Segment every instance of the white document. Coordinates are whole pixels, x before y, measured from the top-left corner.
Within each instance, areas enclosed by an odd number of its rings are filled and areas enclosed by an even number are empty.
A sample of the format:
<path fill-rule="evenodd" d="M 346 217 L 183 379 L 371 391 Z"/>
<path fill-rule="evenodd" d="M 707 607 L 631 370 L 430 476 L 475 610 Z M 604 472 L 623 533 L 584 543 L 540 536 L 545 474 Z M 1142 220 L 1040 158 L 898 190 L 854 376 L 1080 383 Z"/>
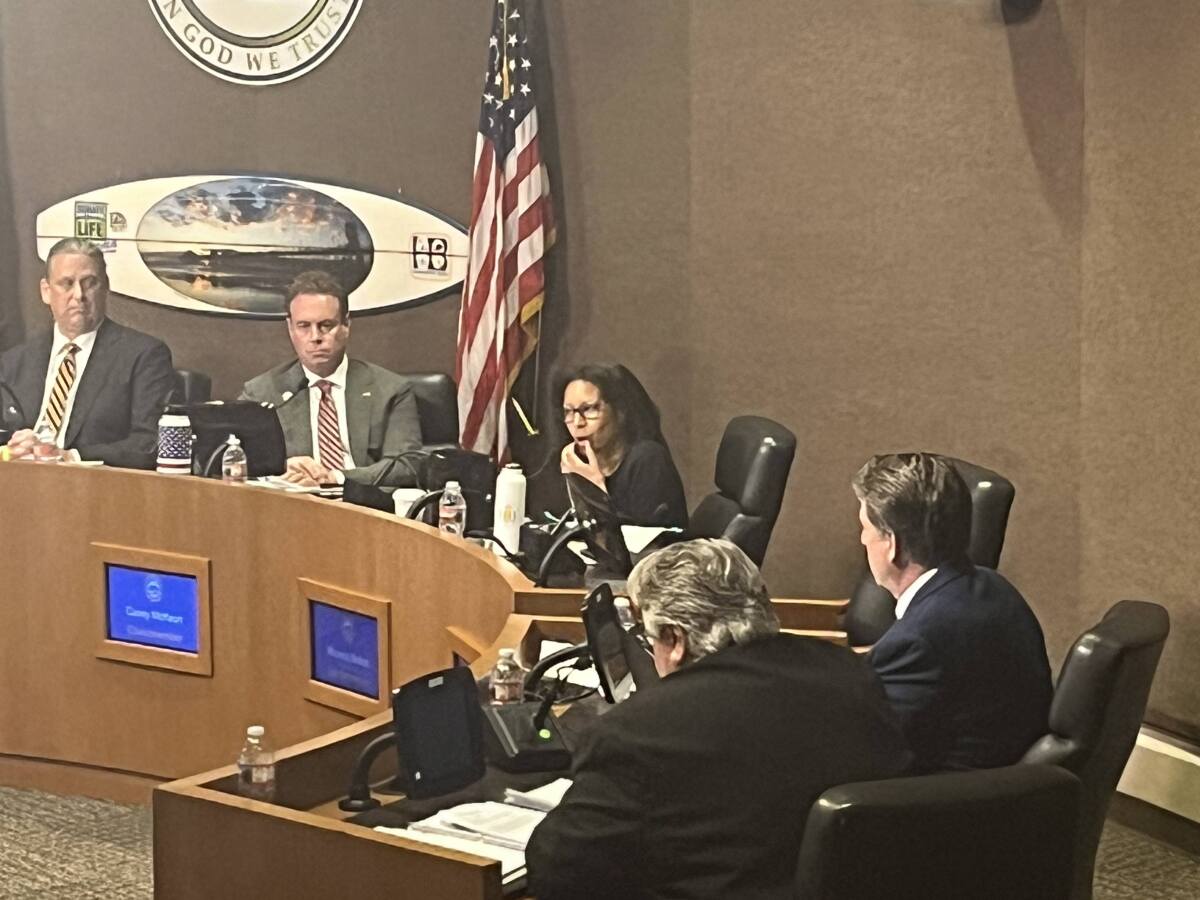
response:
<path fill-rule="evenodd" d="M 682 533 L 681 529 L 649 526 L 621 525 L 621 531 L 628 550 L 632 554 L 639 554 L 655 539 L 665 532 Z"/>
<path fill-rule="evenodd" d="M 255 486 L 269 488 L 285 492 L 311 494 L 319 493 L 321 489 L 317 486 L 305 486 L 286 481 L 280 476 L 265 476 L 258 478 L 250 479 L 249 483 Z"/>
<path fill-rule="evenodd" d="M 594 667 L 590 666 L 584 669 L 569 669 L 566 679 L 569 684 L 583 688 L 595 690 L 599 690 L 599 677 Z M 544 640 L 540 644 L 539 658 L 543 659 L 555 652 L 575 646 L 569 643 Z M 562 664 L 565 668 L 571 666 L 575 661 L 571 660 Z M 556 667 L 555 671 L 561 671 Z"/>
<path fill-rule="evenodd" d="M 572 786 L 572 780 L 564 778 L 560 778 L 544 786 L 528 791 L 520 791 L 509 788 L 505 788 L 505 803 L 540 811 L 547 812 L 555 808 L 561 801 L 565 793 Z"/>
<path fill-rule="evenodd" d="M 524 849 L 534 829 L 542 822 L 545 813 L 491 801 L 463 804 L 440 812 L 434 818 L 439 820 L 439 824 L 447 824 L 481 835 L 485 840 Z M 412 827 L 420 827 L 423 822 L 417 822 Z"/>
<path fill-rule="evenodd" d="M 454 835 L 418 830 L 411 828 L 392 828 L 380 826 L 374 830 L 414 841 L 500 861 L 503 879 L 509 880 L 510 876 L 520 875 L 525 870 L 525 859 L 523 851 L 498 845 L 484 840 L 480 836 L 467 833 Z"/>

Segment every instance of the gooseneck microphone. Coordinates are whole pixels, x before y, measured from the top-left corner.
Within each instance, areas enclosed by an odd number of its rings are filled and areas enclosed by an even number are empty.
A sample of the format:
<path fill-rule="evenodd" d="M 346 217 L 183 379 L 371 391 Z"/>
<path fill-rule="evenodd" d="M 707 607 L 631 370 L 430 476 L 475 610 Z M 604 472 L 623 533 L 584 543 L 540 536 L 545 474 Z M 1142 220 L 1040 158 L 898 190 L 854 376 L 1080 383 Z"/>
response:
<path fill-rule="evenodd" d="M 294 402 L 297 398 L 305 395 L 308 390 L 312 387 L 306 377 L 302 377 L 295 390 L 290 392 L 285 391 L 286 396 L 284 396 L 279 404 L 273 404 L 274 408 L 279 409 Z"/>

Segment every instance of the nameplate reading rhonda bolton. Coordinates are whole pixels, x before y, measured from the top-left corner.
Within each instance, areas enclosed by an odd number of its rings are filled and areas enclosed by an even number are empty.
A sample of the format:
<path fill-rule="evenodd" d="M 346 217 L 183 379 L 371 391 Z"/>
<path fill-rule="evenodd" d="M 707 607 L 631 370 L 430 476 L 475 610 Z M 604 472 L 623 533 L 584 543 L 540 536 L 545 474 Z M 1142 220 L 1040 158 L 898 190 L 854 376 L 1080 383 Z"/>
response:
<path fill-rule="evenodd" d="M 276 0 L 266 3 L 243 0 L 148 0 L 160 25 L 178 49 L 197 66 L 220 78 L 238 83 L 260 85 L 279 83 L 297 78 L 314 68 L 330 56 L 349 31 L 361 7 L 362 0 Z"/>

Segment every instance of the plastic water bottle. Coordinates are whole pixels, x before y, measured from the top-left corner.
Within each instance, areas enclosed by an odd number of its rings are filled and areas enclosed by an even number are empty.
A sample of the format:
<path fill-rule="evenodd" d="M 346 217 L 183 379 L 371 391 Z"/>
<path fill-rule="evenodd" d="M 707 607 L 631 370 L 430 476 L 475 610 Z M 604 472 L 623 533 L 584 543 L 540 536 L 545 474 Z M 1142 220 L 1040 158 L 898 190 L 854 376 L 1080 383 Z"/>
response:
<path fill-rule="evenodd" d="M 620 624 L 627 632 L 636 626 L 636 620 L 633 614 L 630 601 L 628 597 L 616 597 L 614 600 L 614 606 L 617 617 Z"/>
<path fill-rule="evenodd" d="M 494 509 L 493 534 L 503 549 L 507 554 L 518 554 L 520 547 L 520 530 L 525 518 L 526 479 L 519 464 L 508 464 L 500 472 L 497 479 Z"/>
<path fill-rule="evenodd" d="M 229 483 L 245 483 L 247 476 L 247 457 L 236 435 L 230 434 L 226 442 L 226 446 L 222 458 L 222 480 Z"/>
<path fill-rule="evenodd" d="M 439 528 L 443 533 L 461 536 L 465 533 L 467 505 L 458 481 L 448 481 L 445 485 L 439 504 Z"/>
<path fill-rule="evenodd" d="M 43 423 L 35 432 L 35 437 L 38 443 L 35 447 L 33 457 L 35 461 L 56 463 L 62 460 L 62 450 L 57 445 L 57 435 L 54 429 L 47 423 Z"/>
<path fill-rule="evenodd" d="M 158 422 L 157 472 L 161 474 L 190 474 L 192 466 L 192 450 L 193 436 L 189 416 L 180 413 L 164 412 Z"/>
<path fill-rule="evenodd" d="M 238 785 L 240 795 L 254 799 L 268 801 L 273 799 L 276 786 L 274 753 L 267 745 L 264 738 L 265 728 L 259 724 L 247 727 L 245 742 L 238 757 L 239 776 Z"/>
<path fill-rule="evenodd" d="M 492 705 L 501 705 L 523 702 L 524 686 L 525 671 L 516 658 L 514 649 L 509 648 L 499 650 L 499 657 L 490 674 L 489 685 Z"/>

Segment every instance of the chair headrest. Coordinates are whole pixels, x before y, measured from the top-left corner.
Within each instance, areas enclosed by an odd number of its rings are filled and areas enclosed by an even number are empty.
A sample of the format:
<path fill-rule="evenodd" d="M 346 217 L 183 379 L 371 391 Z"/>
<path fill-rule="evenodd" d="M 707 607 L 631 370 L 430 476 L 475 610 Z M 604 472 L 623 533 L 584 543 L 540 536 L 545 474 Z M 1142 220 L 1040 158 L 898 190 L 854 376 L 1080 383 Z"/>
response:
<path fill-rule="evenodd" d="M 411 388 L 416 398 L 424 445 L 443 444 L 456 445 L 458 440 L 457 394 L 453 379 L 445 373 L 411 373 L 402 376 Z"/>
<path fill-rule="evenodd" d="M 783 491 L 796 449 L 796 437 L 789 429 L 769 419 L 756 416 L 742 416 L 732 419 L 726 428 L 718 449 L 715 479 L 716 486 L 722 494 L 736 501 L 742 513 L 759 516 L 773 522 L 779 513 Z"/>
<path fill-rule="evenodd" d="M 994 471 L 960 459 L 946 457 L 966 483 L 972 498 L 972 528 L 968 554 L 973 563 L 989 568 L 997 568 L 1003 545 L 1008 517 L 1015 495 L 1015 489 L 1011 481 Z"/>
<path fill-rule="evenodd" d="M 1169 616 L 1163 606 L 1143 601 L 1121 601 L 1109 610 L 1100 623 L 1086 632 L 1075 642 L 1063 664 L 1051 707 L 1049 721 L 1050 735 L 1038 742 L 1025 756 L 1025 760 L 1055 762 L 1066 765 L 1090 755 L 1104 735 L 1120 735 L 1116 739 L 1123 744 L 1134 740 L 1143 715 L 1152 680 L 1169 630 Z"/>

